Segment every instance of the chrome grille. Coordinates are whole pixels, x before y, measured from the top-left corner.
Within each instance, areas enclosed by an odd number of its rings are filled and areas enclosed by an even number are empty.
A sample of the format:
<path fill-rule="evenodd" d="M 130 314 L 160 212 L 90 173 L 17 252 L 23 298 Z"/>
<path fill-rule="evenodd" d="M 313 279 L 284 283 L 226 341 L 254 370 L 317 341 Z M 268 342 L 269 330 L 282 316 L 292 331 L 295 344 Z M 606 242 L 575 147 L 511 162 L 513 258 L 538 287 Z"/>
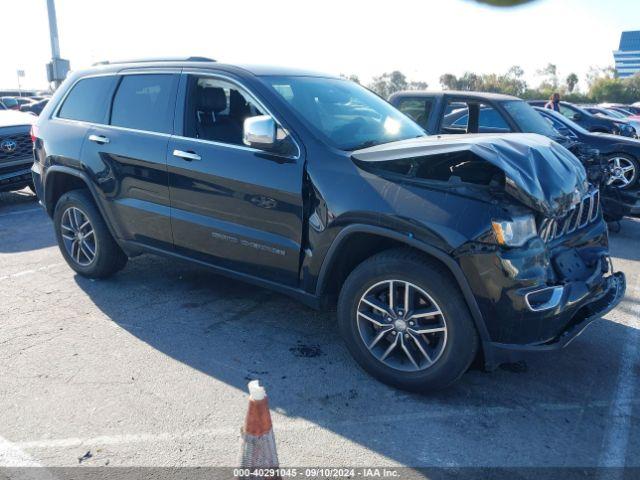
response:
<path fill-rule="evenodd" d="M 10 152 L 5 151 L 4 149 L 0 148 L 0 163 L 7 161 L 19 160 L 19 159 L 32 156 L 32 148 L 33 150 L 31 139 L 29 133 L 21 133 L 23 134 L 5 135 L 0 135 L 0 145 L 6 141 L 12 141 L 16 143 L 15 149 Z"/>
<path fill-rule="evenodd" d="M 564 216 L 559 218 L 545 218 L 538 224 L 538 232 L 543 241 L 548 242 L 562 237 L 588 225 L 598 219 L 600 212 L 600 194 L 598 189 L 594 189 L 587 195 L 583 198 L 581 202 L 577 205 Z"/>

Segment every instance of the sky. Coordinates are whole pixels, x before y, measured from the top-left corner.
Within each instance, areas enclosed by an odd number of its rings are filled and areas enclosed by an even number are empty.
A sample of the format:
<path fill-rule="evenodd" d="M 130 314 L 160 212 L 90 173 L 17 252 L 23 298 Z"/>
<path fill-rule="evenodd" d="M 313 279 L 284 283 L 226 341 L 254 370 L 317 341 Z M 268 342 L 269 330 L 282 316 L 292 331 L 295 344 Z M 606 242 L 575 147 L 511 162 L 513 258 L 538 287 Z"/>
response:
<path fill-rule="evenodd" d="M 197 55 L 211 57 L 222 62 L 281 65 L 335 74 L 356 74 L 364 84 L 384 72 L 400 70 L 411 80 L 427 81 L 431 89 L 440 89 L 439 78 L 441 74 L 504 72 L 512 65 L 520 65 L 525 71 L 527 81 L 534 86 L 540 81 L 535 72 L 550 62 L 556 64 L 561 78 L 574 71 L 580 78 L 579 88 L 586 88 L 584 78 L 590 67 L 613 65 L 612 51 L 617 49 L 621 31 L 640 29 L 640 0 L 538 0 L 522 7 L 497 8 L 480 5 L 470 0 L 226 0 L 56 0 L 61 56 L 70 60 L 73 70 L 84 68 L 98 61 L 148 57 Z M 0 27 L 0 88 L 18 88 L 17 69 L 26 71 L 21 85 L 26 88 L 43 88 L 47 86 L 45 67 L 51 56 L 45 0 L 0 0 L 3 21 Z"/>

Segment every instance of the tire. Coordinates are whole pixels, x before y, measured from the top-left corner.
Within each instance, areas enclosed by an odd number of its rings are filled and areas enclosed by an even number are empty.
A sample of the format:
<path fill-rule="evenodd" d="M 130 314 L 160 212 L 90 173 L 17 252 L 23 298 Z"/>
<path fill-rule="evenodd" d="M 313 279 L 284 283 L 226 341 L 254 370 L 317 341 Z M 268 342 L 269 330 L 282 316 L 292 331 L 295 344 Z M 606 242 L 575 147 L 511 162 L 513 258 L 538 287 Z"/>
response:
<path fill-rule="evenodd" d="M 629 155 L 620 153 L 616 153 L 614 154 L 610 154 L 607 158 L 607 163 L 612 170 L 612 176 L 608 184 L 622 190 L 633 188 L 637 184 L 640 171 L 640 165 L 637 159 Z"/>
<path fill-rule="evenodd" d="M 90 278 L 107 278 L 123 268 L 127 262 L 128 258 L 114 240 L 88 191 L 84 190 L 73 190 L 62 195 L 56 205 L 53 219 L 56 236 L 61 253 L 71 268 L 81 275 Z M 82 249 L 78 242 L 78 238 L 82 240 Z M 80 236 L 75 233 L 80 231 Z"/>
<path fill-rule="evenodd" d="M 461 377 L 476 357 L 479 347 L 479 337 L 463 296 L 450 274 L 440 263 L 409 249 L 402 248 L 382 252 L 366 260 L 353 270 L 344 283 L 338 299 L 338 319 L 339 329 L 349 351 L 363 369 L 382 382 L 405 390 L 425 392 L 445 388 Z M 411 298 L 419 303 L 410 303 L 411 312 L 426 312 L 436 306 L 440 314 L 414 320 L 412 325 L 409 312 L 385 320 L 381 310 L 376 309 L 382 304 L 388 307 L 388 299 L 383 301 L 389 280 L 393 280 L 394 304 L 400 299 L 403 307 L 405 301 L 403 293 L 407 285 L 411 285 Z M 446 330 L 417 336 L 415 331 L 429 328 L 438 329 Z M 370 301 L 379 301 L 377 308 L 373 308 L 361 299 L 365 293 Z M 399 343 L 381 362 L 380 355 L 390 349 L 393 342 Z M 414 360 L 410 362 L 405 347 L 410 353 Z M 366 344 L 376 345 L 370 350 Z M 417 348 L 419 344 L 423 347 L 422 351 Z M 424 355 L 425 350 L 431 361 Z M 390 328 L 394 330 L 383 333 Z"/>

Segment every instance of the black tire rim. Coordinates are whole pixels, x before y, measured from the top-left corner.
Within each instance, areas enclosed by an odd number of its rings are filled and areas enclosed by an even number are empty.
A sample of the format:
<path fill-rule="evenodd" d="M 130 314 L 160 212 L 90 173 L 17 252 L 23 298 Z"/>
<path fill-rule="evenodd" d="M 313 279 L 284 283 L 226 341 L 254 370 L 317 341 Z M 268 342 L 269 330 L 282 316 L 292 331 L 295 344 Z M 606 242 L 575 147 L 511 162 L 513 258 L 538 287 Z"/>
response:
<path fill-rule="evenodd" d="M 79 266 L 86 267 L 90 265 L 95 261 L 97 249 L 97 244 L 95 232 L 87 214 L 77 207 L 69 207 L 62 213 L 60 226 L 61 228 L 61 233 L 65 249 L 70 258 Z"/>
<path fill-rule="evenodd" d="M 433 366 L 443 354 L 447 341 L 447 324 L 441 309 L 431 296 L 415 284 L 402 280 L 385 280 L 372 285 L 360 298 L 357 309 L 357 326 L 361 339 L 371 355 L 380 362 L 393 369 L 406 372 L 413 372 L 425 370 Z"/>

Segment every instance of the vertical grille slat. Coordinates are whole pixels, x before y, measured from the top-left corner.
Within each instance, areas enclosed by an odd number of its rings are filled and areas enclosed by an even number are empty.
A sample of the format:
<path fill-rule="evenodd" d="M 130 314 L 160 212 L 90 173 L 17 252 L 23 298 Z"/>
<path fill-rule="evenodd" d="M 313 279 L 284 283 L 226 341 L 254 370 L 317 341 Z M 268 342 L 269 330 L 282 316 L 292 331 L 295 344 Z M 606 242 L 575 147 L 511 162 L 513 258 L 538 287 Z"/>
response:
<path fill-rule="evenodd" d="M 571 210 L 563 217 L 557 219 L 549 218 L 545 218 L 540 221 L 538 227 L 539 235 L 544 242 L 548 242 L 564 236 L 584 227 L 598 219 L 601 213 L 600 202 L 600 193 L 598 189 L 592 189 L 582 200 L 578 205 Z"/>

